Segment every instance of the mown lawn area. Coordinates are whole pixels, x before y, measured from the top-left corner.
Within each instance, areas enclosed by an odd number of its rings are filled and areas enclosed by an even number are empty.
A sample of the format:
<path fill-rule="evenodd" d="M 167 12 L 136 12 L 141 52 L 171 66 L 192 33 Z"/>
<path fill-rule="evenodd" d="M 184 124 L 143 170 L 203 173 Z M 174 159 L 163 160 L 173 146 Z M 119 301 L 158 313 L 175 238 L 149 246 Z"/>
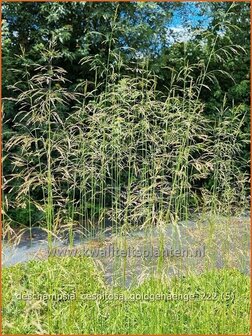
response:
<path fill-rule="evenodd" d="M 3 334 L 40 334 L 44 333 L 61 334 L 197 334 L 249 334 L 250 294 L 250 278 L 236 270 L 225 269 L 208 272 L 201 275 L 191 275 L 185 278 L 174 278 L 166 280 L 157 277 L 146 280 L 135 287 L 129 288 L 113 288 L 104 282 L 102 273 L 98 271 L 95 265 L 91 259 L 82 257 L 53 257 L 48 260 L 42 261 L 32 261 L 3 269 L 2 275 L 3 311 Z"/>

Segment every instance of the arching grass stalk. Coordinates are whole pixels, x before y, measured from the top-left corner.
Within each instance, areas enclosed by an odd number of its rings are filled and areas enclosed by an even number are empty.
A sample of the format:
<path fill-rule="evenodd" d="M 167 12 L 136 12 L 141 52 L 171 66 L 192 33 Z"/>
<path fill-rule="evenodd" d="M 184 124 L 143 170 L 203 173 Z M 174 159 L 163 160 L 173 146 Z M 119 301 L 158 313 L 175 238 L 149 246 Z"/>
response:
<path fill-rule="evenodd" d="M 52 139 L 51 120 L 51 108 L 50 97 L 47 98 L 49 98 L 47 102 L 46 101 L 48 116 L 48 129 L 47 150 L 47 186 L 48 190 L 47 201 L 46 216 L 48 235 L 48 239 L 49 249 L 52 249 L 52 237 L 51 233 L 53 228 L 53 204 L 52 183 L 52 177 L 51 164 L 52 166 L 51 157 L 51 148 L 52 144 L 51 143 Z M 48 93 L 51 94 L 51 79 L 49 79 Z M 50 58 L 50 61 L 49 72 L 52 72 L 52 58 Z"/>

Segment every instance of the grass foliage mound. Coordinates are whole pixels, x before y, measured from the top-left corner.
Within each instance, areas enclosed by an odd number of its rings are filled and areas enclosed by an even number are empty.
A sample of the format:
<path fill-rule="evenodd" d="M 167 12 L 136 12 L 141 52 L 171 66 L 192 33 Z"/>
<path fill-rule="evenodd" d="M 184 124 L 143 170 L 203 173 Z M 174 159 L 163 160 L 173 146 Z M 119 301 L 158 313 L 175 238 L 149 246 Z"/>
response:
<path fill-rule="evenodd" d="M 58 258 L 54 257 L 46 261 L 36 261 L 29 262 L 24 265 L 17 265 L 3 270 L 3 312 L 4 322 L 3 331 L 7 334 L 33 334 L 37 333 L 76 334 L 150 334 L 249 334 L 249 319 L 250 305 L 249 290 L 250 282 L 249 277 L 235 270 L 211 271 L 199 276 L 193 275 L 186 278 L 174 278 L 166 281 L 156 278 L 150 278 L 138 286 L 128 289 L 109 287 L 105 285 L 102 277 L 91 260 L 86 258 Z"/>

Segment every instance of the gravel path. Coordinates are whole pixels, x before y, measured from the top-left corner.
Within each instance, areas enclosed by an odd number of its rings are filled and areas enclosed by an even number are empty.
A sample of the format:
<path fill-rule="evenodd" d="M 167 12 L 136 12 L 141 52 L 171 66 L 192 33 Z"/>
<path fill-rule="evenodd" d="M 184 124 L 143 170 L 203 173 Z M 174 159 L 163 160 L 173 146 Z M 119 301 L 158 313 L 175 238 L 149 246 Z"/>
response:
<path fill-rule="evenodd" d="M 94 259 L 99 269 L 103 272 L 105 280 L 108 284 L 129 286 L 142 281 L 152 274 L 164 277 L 177 275 L 184 276 L 190 272 L 198 273 L 215 268 L 236 268 L 246 274 L 250 274 L 250 217 L 244 217 L 209 217 L 205 216 L 196 221 L 181 222 L 177 225 L 169 225 L 152 229 L 139 230 L 122 235 L 111 234 L 109 229 L 101 240 L 99 232 L 95 238 L 83 238 L 76 234 L 74 242 L 74 248 L 70 249 L 66 246 L 66 241 L 61 239 L 55 239 L 53 252 L 57 255 L 89 255 Z M 3 267 L 34 259 L 43 259 L 48 257 L 48 245 L 46 239 L 47 235 L 44 231 L 35 227 L 32 231 L 32 242 L 30 238 L 30 232 L 25 232 L 18 244 L 14 245 L 3 242 Z"/>

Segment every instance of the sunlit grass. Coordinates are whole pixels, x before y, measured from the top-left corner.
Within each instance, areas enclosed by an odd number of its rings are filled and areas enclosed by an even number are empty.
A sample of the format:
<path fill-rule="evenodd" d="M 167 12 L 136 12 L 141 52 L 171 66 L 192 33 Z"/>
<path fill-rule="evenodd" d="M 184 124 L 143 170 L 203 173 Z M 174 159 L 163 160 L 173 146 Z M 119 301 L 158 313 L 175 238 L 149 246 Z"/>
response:
<path fill-rule="evenodd" d="M 7 334 L 51 333 L 62 334 L 108 334 L 201 334 L 249 334 L 249 289 L 250 281 L 249 277 L 235 270 L 210 271 L 200 276 L 192 275 L 186 278 L 175 278 L 168 280 L 163 280 L 159 278 L 151 278 L 144 281 L 141 285 L 128 289 L 110 287 L 105 285 L 101 273 L 97 270 L 92 261 L 86 258 L 75 258 L 53 258 L 47 261 L 33 262 L 8 268 L 3 270 L 3 332 Z M 47 301 L 46 297 L 38 296 L 48 294 L 49 278 L 53 287 L 51 299 Z M 33 296 L 28 300 L 18 296 L 29 294 Z"/>

